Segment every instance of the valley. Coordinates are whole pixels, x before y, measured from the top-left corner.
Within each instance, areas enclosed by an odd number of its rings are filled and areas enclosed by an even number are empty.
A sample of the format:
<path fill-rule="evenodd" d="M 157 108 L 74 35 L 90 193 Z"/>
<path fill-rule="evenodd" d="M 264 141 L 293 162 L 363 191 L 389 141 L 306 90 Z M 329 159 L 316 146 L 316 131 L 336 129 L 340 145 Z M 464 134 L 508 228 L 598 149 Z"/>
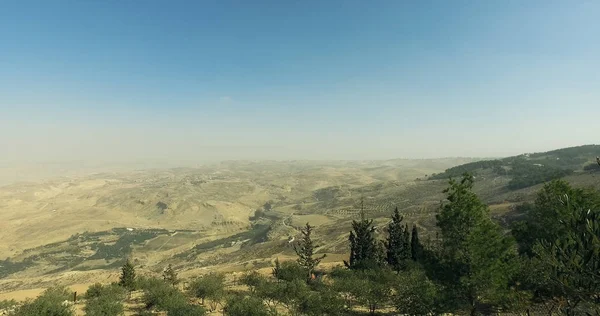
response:
<path fill-rule="evenodd" d="M 170 263 L 183 276 L 192 276 L 212 271 L 238 273 L 249 270 L 270 268 L 276 258 L 294 258 L 293 244 L 300 234 L 300 228 L 308 222 L 315 227 L 316 252 L 328 255 L 322 264 L 331 266 L 341 264 L 348 254 L 348 236 L 352 220 L 357 218 L 363 202 L 365 213 L 379 226 L 386 225 L 394 208 L 398 207 L 408 225 L 416 224 L 423 231 L 423 241 L 435 237 L 435 215 L 444 196 L 442 192 L 448 183 L 446 175 L 455 177 L 465 171 L 475 174 L 475 191 L 490 208 L 494 218 L 505 225 L 520 215 L 515 212 L 515 205 L 532 200 L 544 181 L 518 189 L 510 186 L 515 174 L 497 171 L 499 167 L 509 170 L 515 160 L 537 167 L 537 156 L 556 161 L 556 153 L 550 152 L 543 155 L 502 160 L 506 166 L 501 163 L 482 164 L 482 159 L 466 158 L 412 160 L 311 162 L 307 161 L 274 162 L 232 161 L 192 168 L 158 169 L 96 174 L 0 186 L 0 295 L 4 298 L 18 297 L 23 293 L 57 284 L 80 286 L 102 280 L 115 280 L 123 263 L 129 257 L 141 274 L 157 275 Z M 600 151 L 600 145 L 559 152 L 564 162 L 561 176 L 576 187 L 594 187 L 600 190 L 600 172 L 584 170 Z"/>

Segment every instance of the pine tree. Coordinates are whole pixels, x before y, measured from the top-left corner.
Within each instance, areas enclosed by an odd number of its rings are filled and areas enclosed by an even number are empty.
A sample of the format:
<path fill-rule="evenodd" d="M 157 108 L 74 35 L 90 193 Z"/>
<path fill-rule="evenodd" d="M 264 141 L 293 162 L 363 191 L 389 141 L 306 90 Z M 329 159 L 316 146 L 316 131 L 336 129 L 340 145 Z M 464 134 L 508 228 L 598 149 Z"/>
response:
<path fill-rule="evenodd" d="M 402 224 L 403 218 L 400 214 L 398 208 L 396 207 L 392 216 L 392 220 L 388 225 L 388 237 L 386 243 L 386 261 L 394 270 L 399 271 L 405 268 L 405 260 L 408 259 L 410 253 L 407 248 L 409 246 L 406 234 L 408 233 Z"/>
<path fill-rule="evenodd" d="M 135 269 L 133 265 L 128 258 L 126 262 L 122 267 L 122 273 L 118 284 L 123 287 L 130 291 L 134 290 L 135 288 Z"/>
<path fill-rule="evenodd" d="M 458 308 L 468 308 L 472 315 L 476 313 L 478 305 L 484 302 L 488 304 L 500 304 L 510 292 L 509 283 L 515 271 L 516 248 L 513 240 L 505 236 L 499 226 L 491 220 L 488 209 L 472 191 L 473 183 L 473 177 L 466 174 L 460 182 L 450 180 L 450 187 L 444 191 L 447 195 L 448 203 L 443 204 L 437 217 L 437 225 L 440 229 L 442 239 L 440 252 L 441 264 L 437 272 L 442 282 L 447 286 L 452 303 Z"/>
<path fill-rule="evenodd" d="M 179 282 L 179 278 L 178 280 L 177 274 L 174 270 L 171 264 L 169 264 L 167 268 L 163 271 L 163 278 L 165 281 L 173 286 L 176 286 Z"/>
<path fill-rule="evenodd" d="M 361 206 L 361 220 L 359 221 L 354 220 L 352 223 L 353 231 L 351 231 L 349 236 L 350 246 L 350 256 L 349 261 L 344 261 L 345 265 L 351 269 L 363 269 L 379 265 L 377 258 L 377 254 L 378 250 L 377 241 L 374 234 L 375 230 L 373 226 L 373 221 L 366 219 L 364 212 L 364 207 Z"/>
<path fill-rule="evenodd" d="M 541 266 L 545 267 L 551 284 L 554 285 L 555 291 L 552 296 L 561 297 L 566 304 L 562 312 L 567 315 L 577 314 L 575 308 L 581 303 L 587 303 L 595 307 L 598 301 L 594 298 L 600 290 L 600 210 L 586 209 L 571 204 L 568 198 L 565 198 L 565 208 L 569 210 L 572 215 L 571 219 L 560 223 L 565 234 L 558 236 L 553 240 L 538 240 L 534 248 L 534 253 L 540 260 Z M 595 311 L 600 313 L 600 305 Z"/>
<path fill-rule="evenodd" d="M 412 229 L 411 242 L 411 257 L 413 261 L 419 261 L 422 257 L 422 244 L 420 243 L 417 226 L 414 224 Z"/>
<path fill-rule="evenodd" d="M 299 246 L 295 246 L 294 249 L 298 257 L 297 261 L 299 265 L 303 267 L 307 272 L 309 281 L 315 268 L 326 255 L 323 255 L 318 257 L 314 257 L 314 246 L 311 237 L 313 227 L 306 223 L 305 228 L 301 230 L 303 237 L 299 242 Z"/>

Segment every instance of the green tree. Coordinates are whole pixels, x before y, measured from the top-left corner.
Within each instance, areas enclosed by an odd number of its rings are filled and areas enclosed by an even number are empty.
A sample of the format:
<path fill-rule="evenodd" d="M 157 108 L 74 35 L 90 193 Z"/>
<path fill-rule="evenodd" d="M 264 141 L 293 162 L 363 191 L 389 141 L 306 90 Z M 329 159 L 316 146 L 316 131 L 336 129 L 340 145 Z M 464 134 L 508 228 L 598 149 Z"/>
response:
<path fill-rule="evenodd" d="M 272 316 L 277 315 L 276 311 L 266 306 L 260 298 L 251 296 L 250 297 L 236 296 L 232 296 L 228 298 L 224 307 L 224 315 L 231 316 Z"/>
<path fill-rule="evenodd" d="M 144 278 L 140 280 L 139 284 L 144 293 L 142 299 L 147 309 L 153 309 L 155 308 L 169 313 L 172 310 L 177 309 L 188 304 L 186 297 L 178 290 L 161 279 L 155 278 Z"/>
<path fill-rule="evenodd" d="M 281 271 L 281 264 L 278 258 L 276 258 L 274 264 L 274 266 L 271 273 L 273 277 L 274 277 L 279 280 L 280 279 Z"/>
<path fill-rule="evenodd" d="M 289 313 L 293 316 L 302 314 L 301 309 L 302 304 L 307 298 L 310 293 L 308 286 L 304 279 L 295 279 L 290 281 L 281 282 L 277 284 L 277 291 L 276 293 L 278 301 L 284 305 L 287 309 Z"/>
<path fill-rule="evenodd" d="M 372 314 L 389 302 L 392 291 L 392 284 L 394 284 L 395 276 L 392 271 L 382 268 L 374 268 L 370 269 L 351 270 L 339 269 L 334 270 L 331 275 L 334 280 L 334 289 L 346 300 L 346 305 L 350 308 L 357 304 L 367 307 Z"/>
<path fill-rule="evenodd" d="M 123 305 L 123 301 L 125 298 L 125 291 L 123 287 L 112 285 L 102 285 L 97 283 L 89 287 L 85 295 L 86 299 L 86 304 L 84 308 L 86 315 L 93 316 L 116 316 L 123 315 L 124 311 Z"/>
<path fill-rule="evenodd" d="M 448 202 L 443 204 L 436 217 L 438 226 L 441 232 L 441 252 L 439 256 L 441 261 L 436 272 L 448 291 L 450 301 L 456 304 L 455 308 L 467 308 L 473 316 L 479 306 L 487 305 L 498 306 L 505 300 L 509 292 L 509 283 L 516 271 L 515 261 L 516 255 L 516 248 L 512 239 L 505 236 L 499 226 L 491 220 L 488 209 L 472 191 L 473 183 L 473 177 L 465 174 L 459 183 L 450 179 L 450 186 L 443 192 L 447 194 Z"/>
<path fill-rule="evenodd" d="M 412 252 L 411 247 L 411 238 L 408 226 L 408 224 L 405 224 L 405 226 L 403 230 L 403 243 L 404 255 L 403 253 L 404 261 L 406 262 L 410 260 Z"/>
<path fill-rule="evenodd" d="M 224 290 L 224 275 L 217 273 L 209 273 L 198 278 L 193 281 L 190 285 L 189 291 L 191 295 L 195 297 L 200 298 L 203 305 L 204 305 L 205 299 L 208 298 L 212 300 L 221 300 Z"/>
<path fill-rule="evenodd" d="M 600 210 L 584 209 L 570 205 L 568 197 L 564 199 L 565 207 L 571 210 L 571 219 L 560 224 L 564 227 L 560 229 L 563 233 L 552 240 L 540 240 L 534 247 L 534 254 L 539 258 L 542 265 L 547 268 L 549 279 L 554 288 L 558 290 L 556 294 L 560 295 L 564 300 L 563 312 L 568 315 L 575 315 L 577 306 L 581 303 L 588 303 L 592 306 L 596 305 L 595 312 L 600 315 L 600 308 L 597 304 L 600 290 Z"/>
<path fill-rule="evenodd" d="M 18 308 L 14 313 L 15 316 L 70 316 L 74 315 L 73 309 L 70 304 L 64 304 L 63 302 L 70 300 L 72 294 L 66 287 L 54 287 L 45 290 L 43 293 L 34 300 L 27 302 Z"/>
<path fill-rule="evenodd" d="M 168 310 L 168 316 L 202 316 L 206 315 L 206 310 L 200 306 L 189 304 L 183 304 L 185 305 L 181 305 L 175 306 L 173 307 Z"/>
<path fill-rule="evenodd" d="M 396 207 L 392 216 L 392 220 L 388 225 L 388 236 L 386 242 L 386 261 L 390 267 L 397 271 L 402 270 L 406 268 L 406 262 L 410 257 L 410 249 L 406 234 L 408 233 L 402 223 L 403 219 L 402 215 L 399 212 L 398 208 Z"/>
<path fill-rule="evenodd" d="M 414 224 L 412 229 L 411 240 L 411 257 L 413 261 L 418 261 L 422 259 L 423 247 L 419 239 L 418 229 L 416 225 L 417 224 Z"/>
<path fill-rule="evenodd" d="M 98 297 L 102 295 L 104 290 L 105 290 L 105 286 L 100 283 L 95 283 L 88 287 L 88 288 L 84 296 L 86 299 L 90 299 Z"/>
<path fill-rule="evenodd" d="M 533 253 L 533 247 L 537 240 L 544 240 L 550 242 L 567 233 L 568 228 L 563 223 L 571 221 L 573 216 L 573 209 L 567 206 L 596 210 L 600 208 L 600 192 L 590 189 L 581 189 L 571 187 L 568 182 L 561 180 L 555 180 L 545 185 L 538 194 L 534 205 L 523 205 L 517 210 L 525 214 L 525 220 L 517 223 L 513 228 L 513 233 L 519 244 L 521 251 L 529 255 Z"/>
<path fill-rule="evenodd" d="M 179 280 L 177 274 L 173 268 L 171 264 L 169 264 L 167 268 L 163 271 L 163 280 L 169 284 L 173 285 L 171 286 L 176 286 L 179 282 Z"/>
<path fill-rule="evenodd" d="M 303 315 L 314 316 L 322 316 L 327 315 L 331 316 L 340 315 L 348 315 L 347 311 L 345 308 L 343 299 L 329 286 L 324 286 L 320 291 L 313 291 L 308 294 L 299 306 L 300 311 Z"/>
<path fill-rule="evenodd" d="M 297 279 L 306 280 L 307 270 L 297 262 L 289 260 L 280 262 L 277 258 L 275 262 L 275 266 L 273 269 L 273 275 L 277 280 L 290 282 Z"/>
<path fill-rule="evenodd" d="M 249 287 L 251 294 L 255 294 L 258 288 L 260 288 L 264 283 L 268 282 L 265 277 L 256 271 L 252 271 L 245 274 L 240 278 L 240 282 L 245 285 Z"/>
<path fill-rule="evenodd" d="M 297 261 L 299 265 L 305 269 L 307 273 L 307 282 L 311 279 L 312 274 L 314 270 L 326 255 L 322 255 L 314 258 L 314 247 L 311 237 L 312 231 L 314 227 L 309 225 L 307 222 L 305 228 L 301 230 L 303 236 L 301 240 L 299 241 L 299 245 L 294 247 L 294 249 L 298 257 Z"/>
<path fill-rule="evenodd" d="M 429 280 L 423 270 L 419 269 L 414 269 L 400 274 L 397 281 L 394 285 L 395 292 L 393 296 L 393 302 L 398 312 L 404 315 L 435 315 L 437 311 L 439 288 L 436 284 Z"/>
<path fill-rule="evenodd" d="M 257 285 L 253 294 L 257 297 L 262 299 L 264 303 L 270 308 L 275 309 L 280 305 L 281 293 L 280 289 L 282 282 L 270 282 L 265 279 L 265 282 L 261 282 Z"/>
<path fill-rule="evenodd" d="M 376 229 L 373 226 L 373 221 L 365 218 L 364 207 L 361 211 L 361 220 L 359 221 L 353 220 L 352 225 L 353 231 L 351 231 L 349 236 L 350 248 L 350 254 L 349 261 L 344 261 L 345 265 L 351 269 L 362 269 L 376 267 L 380 265 L 379 259 L 379 246 L 374 234 Z"/>
<path fill-rule="evenodd" d="M 122 267 L 122 271 L 119 282 L 118 284 L 123 287 L 130 291 L 134 290 L 136 284 L 135 269 L 133 265 L 129 259 L 128 258 L 126 262 Z"/>

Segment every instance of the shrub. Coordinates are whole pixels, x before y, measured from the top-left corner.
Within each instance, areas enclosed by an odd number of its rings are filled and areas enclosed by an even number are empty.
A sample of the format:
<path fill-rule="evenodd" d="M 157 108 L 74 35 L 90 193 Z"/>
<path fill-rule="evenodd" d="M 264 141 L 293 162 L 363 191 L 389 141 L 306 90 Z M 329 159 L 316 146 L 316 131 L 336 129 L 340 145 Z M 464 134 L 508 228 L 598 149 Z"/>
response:
<path fill-rule="evenodd" d="M 211 273 L 202 276 L 194 280 L 191 284 L 189 289 L 189 293 L 193 296 L 201 299 L 203 305 L 206 298 L 216 300 L 221 298 L 223 292 L 224 286 L 224 275 L 216 273 Z"/>
<path fill-rule="evenodd" d="M 116 316 L 123 315 L 123 302 L 115 299 L 108 296 L 103 296 L 93 299 L 89 299 L 86 303 L 84 310 L 87 316 Z"/>
<path fill-rule="evenodd" d="M 144 292 L 143 301 L 147 308 L 155 308 L 166 311 L 172 310 L 188 304 L 187 300 L 183 294 L 175 288 L 174 288 L 162 280 L 154 278 L 146 279 L 142 282 Z"/>
<path fill-rule="evenodd" d="M 389 270 L 381 268 L 377 269 L 361 270 L 349 270 L 340 268 L 334 270 L 331 275 L 334 279 L 334 287 L 336 291 L 340 292 L 345 299 L 348 306 L 359 304 L 367 307 L 373 313 L 389 301 L 391 294 L 391 286 L 395 280 L 394 274 Z"/>
<path fill-rule="evenodd" d="M 295 261 L 285 261 L 280 263 L 277 259 L 274 266 L 272 275 L 279 280 L 287 281 L 291 281 L 299 279 L 302 280 L 306 280 L 307 271 Z"/>
<path fill-rule="evenodd" d="M 248 286 L 250 289 L 251 293 L 255 293 L 257 288 L 258 288 L 266 282 L 267 282 L 266 278 L 259 273 L 255 271 L 251 271 L 253 272 L 246 273 L 240 280 L 241 283 Z"/>
<path fill-rule="evenodd" d="M 95 316 L 115 316 L 123 314 L 123 304 L 122 302 L 125 297 L 125 289 L 115 284 L 107 285 L 103 285 L 96 283 L 89 287 L 85 295 L 87 300 L 85 308 L 86 315 Z"/>
<path fill-rule="evenodd" d="M 71 297 L 71 293 L 66 287 L 55 287 L 45 290 L 37 299 L 27 302 L 15 311 L 14 316 L 70 316 L 75 314 L 70 304 L 63 304 L 63 302 L 68 301 Z"/>
<path fill-rule="evenodd" d="M 0 301 L 0 310 L 13 308 L 14 307 L 18 305 L 18 303 L 17 301 L 10 299 L 12 300 L 4 300 Z"/>
<path fill-rule="evenodd" d="M 267 316 L 276 315 L 276 312 L 274 310 L 267 307 L 260 298 L 254 297 L 247 297 L 233 296 L 228 299 L 224 308 L 224 315 L 233 316 Z"/>
<path fill-rule="evenodd" d="M 84 296 L 86 299 L 90 299 L 100 297 L 104 289 L 104 286 L 100 283 L 95 283 L 88 287 L 88 288 Z"/>
<path fill-rule="evenodd" d="M 346 312 L 343 299 L 330 287 L 325 287 L 317 292 L 310 292 L 305 298 L 299 306 L 300 312 L 306 315 L 314 316 L 327 315 L 346 315 Z"/>
<path fill-rule="evenodd" d="M 184 305 L 176 306 L 168 310 L 168 316 L 202 316 L 206 315 L 206 311 L 203 307 L 195 305 L 187 304 Z"/>
<path fill-rule="evenodd" d="M 438 288 L 432 281 L 428 279 L 423 270 L 414 270 L 405 272 L 399 275 L 398 281 L 395 285 L 395 294 L 393 298 L 393 302 L 398 312 L 402 314 L 415 315 L 429 315 L 435 312 L 436 298 L 438 294 Z"/>

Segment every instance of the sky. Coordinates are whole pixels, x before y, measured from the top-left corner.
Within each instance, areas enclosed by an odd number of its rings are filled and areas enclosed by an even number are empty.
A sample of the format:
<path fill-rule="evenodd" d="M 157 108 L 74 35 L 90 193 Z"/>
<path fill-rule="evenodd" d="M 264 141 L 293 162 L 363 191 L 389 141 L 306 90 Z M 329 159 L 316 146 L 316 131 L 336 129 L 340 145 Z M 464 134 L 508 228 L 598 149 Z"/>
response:
<path fill-rule="evenodd" d="M 376 159 L 454 157 L 496 157 L 600 142 L 600 1 L 458 1 L 332 1 L 225 1 L 111 1 L 15 1 L 0 1 L 0 162 L 82 161 L 86 162 L 167 161 L 171 163 L 239 159 Z"/>

